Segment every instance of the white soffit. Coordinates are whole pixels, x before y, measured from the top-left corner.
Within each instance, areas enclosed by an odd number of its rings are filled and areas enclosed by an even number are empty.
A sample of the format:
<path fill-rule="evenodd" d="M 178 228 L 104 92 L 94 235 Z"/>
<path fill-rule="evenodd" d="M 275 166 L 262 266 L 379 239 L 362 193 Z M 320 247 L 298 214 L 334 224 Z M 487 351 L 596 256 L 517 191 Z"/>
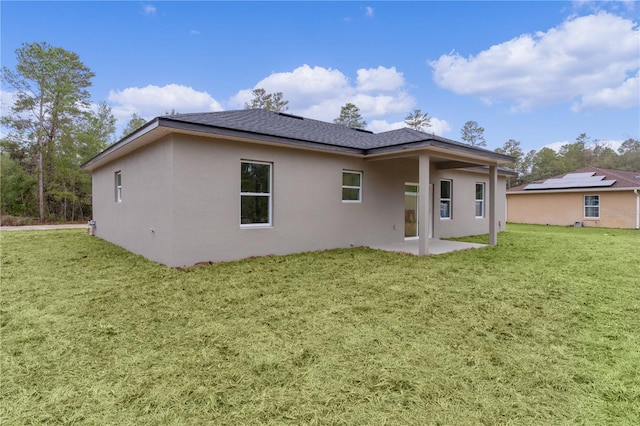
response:
<path fill-rule="evenodd" d="M 606 187 L 612 186 L 617 181 L 613 180 L 604 180 L 605 176 L 594 176 L 596 172 L 586 172 L 584 173 L 570 173 L 561 178 L 556 178 L 548 179 L 541 183 L 533 183 L 526 186 L 523 190 L 565 189 L 572 188 Z"/>

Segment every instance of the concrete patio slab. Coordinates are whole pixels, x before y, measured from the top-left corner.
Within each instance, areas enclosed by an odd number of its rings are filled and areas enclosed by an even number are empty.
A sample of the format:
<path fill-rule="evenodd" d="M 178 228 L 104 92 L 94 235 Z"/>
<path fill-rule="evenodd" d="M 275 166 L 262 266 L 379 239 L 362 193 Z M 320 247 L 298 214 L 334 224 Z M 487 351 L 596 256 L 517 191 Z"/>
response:
<path fill-rule="evenodd" d="M 462 250 L 486 247 L 489 245 L 484 244 L 434 239 L 429 239 L 429 254 L 442 254 Z M 386 251 L 390 251 L 406 253 L 418 256 L 418 239 L 414 240 L 408 240 L 401 243 L 382 245 L 373 246 L 370 248 Z"/>

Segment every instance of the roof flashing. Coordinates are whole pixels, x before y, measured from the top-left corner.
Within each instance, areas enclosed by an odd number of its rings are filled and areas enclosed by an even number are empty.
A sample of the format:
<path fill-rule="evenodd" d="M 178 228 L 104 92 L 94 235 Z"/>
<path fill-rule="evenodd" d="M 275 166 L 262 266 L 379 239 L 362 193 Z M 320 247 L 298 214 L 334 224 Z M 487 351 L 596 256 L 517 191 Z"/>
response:
<path fill-rule="evenodd" d="M 296 115 L 283 112 L 277 112 L 277 114 L 284 117 L 291 118 L 299 120 L 304 120 L 304 117 Z"/>

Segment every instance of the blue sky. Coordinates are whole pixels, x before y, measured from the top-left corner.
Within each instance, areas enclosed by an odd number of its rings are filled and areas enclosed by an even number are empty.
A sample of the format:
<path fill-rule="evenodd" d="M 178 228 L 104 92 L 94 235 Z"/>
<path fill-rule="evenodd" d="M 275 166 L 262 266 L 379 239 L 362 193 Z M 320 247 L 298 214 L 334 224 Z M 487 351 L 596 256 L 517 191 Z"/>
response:
<path fill-rule="evenodd" d="M 1 5 L 1 63 L 8 68 L 15 68 L 15 50 L 24 43 L 45 41 L 74 52 L 96 74 L 91 91 L 93 102 L 108 101 L 122 128 L 134 112 L 148 119 L 174 109 L 180 113 L 240 109 L 254 88 L 263 87 L 269 92 L 281 91 L 289 102 L 289 112 L 327 121 L 339 116 L 340 107 L 349 101 L 358 105 L 370 129 L 376 132 L 402 127 L 405 115 L 417 107 L 432 116 L 431 132 L 459 141 L 461 126 L 470 119 L 484 126 L 488 149 L 495 149 L 510 139 L 520 140 L 525 150 L 571 142 L 581 133 L 613 146 L 629 137 L 640 138 L 640 31 L 638 27 L 640 4 L 631 1 L 585 2 L 430 1 L 414 2 L 158 2 L 18 2 L 2 0 Z M 12 88 L 2 87 L 3 110 L 12 102 Z"/>

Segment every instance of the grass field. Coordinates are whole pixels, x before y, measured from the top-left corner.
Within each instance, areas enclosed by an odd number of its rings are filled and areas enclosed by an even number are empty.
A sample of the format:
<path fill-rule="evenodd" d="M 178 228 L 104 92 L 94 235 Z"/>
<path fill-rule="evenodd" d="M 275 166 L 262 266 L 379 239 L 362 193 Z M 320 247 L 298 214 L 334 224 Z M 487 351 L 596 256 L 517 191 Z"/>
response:
<path fill-rule="evenodd" d="M 366 249 L 336 250 L 288 256 L 268 257 L 181 270 L 163 267 L 78 231 L 2 232 L 0 423 L 8 425 L 53 424 L 134 425 L 273 424 L 394 425 L 399 424 L 484 425 L 640 424 L 640 235 L 639 231 L 511 225 L 498 246 L 423 258 Z"/>

